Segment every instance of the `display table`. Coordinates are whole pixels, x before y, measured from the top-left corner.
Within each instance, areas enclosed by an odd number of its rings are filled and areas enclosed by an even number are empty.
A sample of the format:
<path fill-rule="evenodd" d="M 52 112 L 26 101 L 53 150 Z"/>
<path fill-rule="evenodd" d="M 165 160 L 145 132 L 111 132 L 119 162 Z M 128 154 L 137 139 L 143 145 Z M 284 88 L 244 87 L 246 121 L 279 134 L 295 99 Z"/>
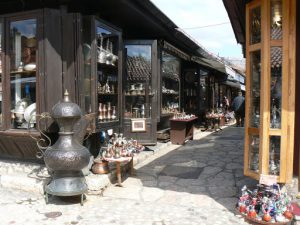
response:
<path fill-rule="evenodd" d="M 132 157 L 128 157 L 112 158 L 102 158 L 105 160 L 109 162 L 113 162 L 116 163 L 116 169 L 117 181 L 117 185 L 121 187 L 122 187 L 121 170 L 121 163 L 131 162 L 130 163 L 130 174 L 133 175 L 133 155 Z"/>
<path fill-rule="evenodd" d="M 224 120 L 224 116 L 206 116 L 206 130 L 208 130 L 210 126 L 211 130 L 217 131 L 217 129 L 222 130 L 221 126 L 224 126 L 225 122 Z"/>
<path fill-rule="evenodd" d="M 180 145 L 184 144 L 186 140 L 191 140 L 193 139 L 194 123 L 197 118 L 198 117 L 193 117 L 189 119 L 170 119 L 170 129 L 171 127 L 170 134 L 170 139 L 172 144 L 176 144 Z"/>

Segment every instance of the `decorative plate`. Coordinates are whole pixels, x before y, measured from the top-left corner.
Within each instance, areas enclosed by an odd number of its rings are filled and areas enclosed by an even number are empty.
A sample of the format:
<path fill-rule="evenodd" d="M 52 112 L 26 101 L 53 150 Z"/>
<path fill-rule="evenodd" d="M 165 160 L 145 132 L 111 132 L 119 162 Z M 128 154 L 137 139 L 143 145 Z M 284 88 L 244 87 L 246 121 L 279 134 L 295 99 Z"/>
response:
<path fill-rule="evenodd" d="M 32 123 L 36 123 L 36 103 L 34 103 L 30 105 L 25 109 L 24 115 L 24 119 L 29 123 L 29 122 Z"/>

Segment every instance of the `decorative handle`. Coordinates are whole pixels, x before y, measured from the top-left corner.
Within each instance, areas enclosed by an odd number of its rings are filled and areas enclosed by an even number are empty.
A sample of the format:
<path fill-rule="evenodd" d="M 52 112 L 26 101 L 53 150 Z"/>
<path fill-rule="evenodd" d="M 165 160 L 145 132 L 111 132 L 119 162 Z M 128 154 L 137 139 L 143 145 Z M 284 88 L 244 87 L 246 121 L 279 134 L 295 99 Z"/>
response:
<path fill-rule="evenodd" d="M 51 146 L 51 140 L 40 128 L 40 122 L 42 119 L 51 118 L 50 113 L 46 112 L 44 112 L 40 115 L 36 115 L 36 117 L 40 117 L 37 122 L 37 129 L 42 135 L 42 137 L 37 138 L 33 137 L 31 134 L 30 123 L 33 116 L 31 116 L 29 121 L 28 124 L 28 132 L 31 138 L 35 140 L 37 145 L 39 149 L 36 154 L 36 157 L 40 159 L 44 157 L 45 150 L 50 146 Z M 42 146 L 47 142 L 47 139 L 49 144 L 45 147 Z M 46 139 L 44 138 L 43 137 L 46 137 Z"/>

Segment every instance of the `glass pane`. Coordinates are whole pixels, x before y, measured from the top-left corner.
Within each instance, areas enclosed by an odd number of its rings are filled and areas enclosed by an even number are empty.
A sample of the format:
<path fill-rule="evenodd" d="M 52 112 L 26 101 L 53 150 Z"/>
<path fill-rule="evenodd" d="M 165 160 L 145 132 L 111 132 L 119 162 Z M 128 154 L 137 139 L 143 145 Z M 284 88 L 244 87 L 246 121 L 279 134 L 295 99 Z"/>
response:
<path fill-rule="evenodd" d="M 280 147 L 281 137 L 279 136 L 270 136 L 269 156 L 269 174 L 274 175 L 279 175 L 280 169 Z"/>
<path fill-rule="evenodd" d="M 126 67 L 126 74 L 125 97 L 125 109 L 124 116 L 127 118 L 146 118 L 151 116 L 151 108 L 150 99 L 152 95 L 151 86 L 151 45 L 126 45 L 127 52 Z"/>
<path fill-rule="evenodd" d="M 176 113 L 179 112 L 179 96 L 180 64 L 180 60 L 177 58 L 163 51 L 162 54 L 162 110 L 162 114 L 172 113 Z M 193 94 L 197 92 L 192 89 L 188 89 L 189 91 L 188 93 L 192 95 Z M 192 75 L 196 76 L 195 75 L 194 72 Z"/>
<path fill-rule="evenodd" d="M 83 57 L 83 76 L 80 78 L 82 82 L 82 87 L 81 96 L 83 107 L 85 113 L 91 113 L 92 109 L 91 102 L 91 87 L 92 67 L 91 61 L 92 57 L 91 44 L 92 43 L 91 38 L 91 33 L 90 29 L 91 25 L 91 20 L 87 18 L 84 18 L 83 21 L 83 33 L 82 31 L 83 37 L 82 35 L 83 43 L 82 51 Z"/>
<path fill-rule="evenodd" d="M 2 89 L 3 91 L 2 86 L 2 60 L 3 56 L 2 49 L 2 39 L 3 35 L 2 37 L 3 31 L 3 25 L 4 24 L 0 23 L 0 127 L 2 124 L 2 118 L 3 120 L 2 115 Z"/>
<path fill-rule="evenodd" d="M 11 22 L 10 27 L 9 51 L 10 55 L 10 79 L 11 101 L 12 123 L 12 128 L 27 128 L 28 126 L 33 127 L 35 126 L 36 100 L 36 54 L 37 50 L 36 27 L 37 24 L 35 19 L 30 19 L 21 21 Z"/>
<path fill-rule="evenodd" d="M 252 9 L 250 13 L 250 44 L 254 44 L 262 42 L 261 41 L 261 8 L 259 7 Z"/>
<path fill-rule="evenodd" d="M 271 101 L 270 112 L 270 128 L 274 128 L 279 129 L 281 128 L 281 114 L 282 84 L 282 48 L 280 47 L 271 47 L 271 84 L 270 82 L 271 88 L 271 96 L 270 103 Z"/>
<path fill-rule="evenodd" d="M 261 52 L 259 51 L 255 51 L 250 54 L 250 105 L 249 109 L 250 116 L 249 114 L 250 123 L 250 127 L 259 127 L 260 121 L 260 88 L 261 68 Z"/>
<path fill-rule="evenodd" d="M 113 34 L 112 32 L 98 25 L 96 30 L 97 40 L 97 55 L 98 67 L 97 65 L 98 73 L 97 71 L 98 81 L 97 90 L 98 94 L 99 114 L 98 118 L 100 122 L 115 121 L 119 120 L 118 107 L 118 62 L 118 36 Z"/>
<path fill-rule="evenodd" d="M 257 173 L 259 172 L 259 141 L 260 143 L 259 136 L 257 135 L 250 135 L 249 138 L 249 169 Z"/>
<path fill-rule="evenodd" d="M 276 40 L 282 39 L 282 0 L 272 0 L 271 3 L 271 39 Z"/>

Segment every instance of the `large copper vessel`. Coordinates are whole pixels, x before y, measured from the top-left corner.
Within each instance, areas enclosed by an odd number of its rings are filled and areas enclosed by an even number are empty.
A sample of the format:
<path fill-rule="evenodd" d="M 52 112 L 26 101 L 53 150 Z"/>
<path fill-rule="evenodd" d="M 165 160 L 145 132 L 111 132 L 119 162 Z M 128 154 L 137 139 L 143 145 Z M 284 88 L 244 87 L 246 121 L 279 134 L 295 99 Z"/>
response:
<path fill-rule="evenodd" d="M 79 121 L 82 116 L 82 112 L 78 105 L 70 101 L 67 91 L 65 92 L 63 101 L 56 104 L 52 109 L 51 116 L 58 124 L 60 129 L 59 132 L 59 137 L 55 144 L 47 148 L 44 154 L 44 160 L 48 169 L 53 172 L 51 182 L 45 187 L 46 197 L 47 195 L 46 201 L 48 201 L 48 194 L 59 196 L 68 196 L 81 195 L 81 204 L 83 200 L 83 194 L 87 191 L 87 187 L 84 176 L 82 173 L 82 169 L 88 165 L 90 158 L 90 154 L 87 148 L 82 145 L 74 136 L 73 126 Z"/>

